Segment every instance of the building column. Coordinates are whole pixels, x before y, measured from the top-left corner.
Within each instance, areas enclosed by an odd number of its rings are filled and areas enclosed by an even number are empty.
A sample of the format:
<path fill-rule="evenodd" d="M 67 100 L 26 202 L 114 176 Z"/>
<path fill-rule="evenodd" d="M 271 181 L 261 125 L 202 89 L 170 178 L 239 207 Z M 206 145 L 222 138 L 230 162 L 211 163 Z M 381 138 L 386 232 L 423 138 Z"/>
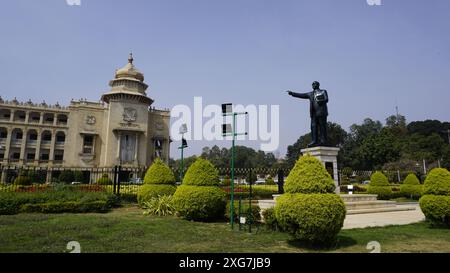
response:
<path fill-rule="evenodd" d="M 118 140 L 117 155 L 117 161 L 120 165 L 121 159 L 121 145 L 122 133 L 120 130 L 118 133 Z"/>
<path fill-rule="evenodd" d="M 139 162 L 138 159 L 139 142 L 139 133 L 136 133 L 135 140 L 136 138 L 135 147 L 135 153 L 134 157 L 135 163 L 138 163 Z"/>
<path fill-rule="evenodd" d="M 47 168 L 46 181 L 47 184 L 50 184 L 52 181 L 52 172 L 50 168 Z"/>
<path fill-rule="evenodd" d="M 5 166 L 4 165 L 0 175 L 0 182 L 2 183 L 6 183 L 7 173 L 7 167 Z"/>
<path fill-rule="evenodd" d="M 50 148 L 49 157 L 49 163 L 51 163 L 50 166 L 53 163 L 54 159 L 55 150 L 56 140 L 56 130 L 52 130 L 51 133 L 52 131 L 52 136 Z"/>
<path fill-rule="evenodd" d="M 37 163 L 38 165 L 40 158 L 41 143 L 42 137 L 42 129 L 38 129 L 37 131 L 38 139 L 37 137 L 36 147 L 35 152 L 36 150 L 35 159 L 35 163 Z"/>
<path fill-rule="evenodd" d="M 29 119 L 30 113 L 29 111 L 26 111 L 25 123 L 28 124 L 29 123 Z"/>
<path fill-rule="evenodd" d="M 25 156 L 27 141 L 28 132 L 27 128 L 24 128 L 22 132 L 23 133 L 21 146 L 20 150 L 20 154 L 19 163 L 20 161 L 23 165 L 25 162 Z"/>
<path fill-rule="evenodd" d="M 42 125 L 43 123 L 44 113 L 40 112 L 40 117 L 39 124 Z"/>
<path fill-rule="evenodd" d="M 11 110 L 10 122 L 13 122 L 14 120 L 15 114 L 15 110 Z"/>
<path fill-rule="evenodd" d="M 10 156 L 10 150 L 12 138 L 13 129 L 11 128 L 7 128 L 7 138 L 5 144 L 5 156 L 4 160 L 6 159 L 9 164 Z"/>

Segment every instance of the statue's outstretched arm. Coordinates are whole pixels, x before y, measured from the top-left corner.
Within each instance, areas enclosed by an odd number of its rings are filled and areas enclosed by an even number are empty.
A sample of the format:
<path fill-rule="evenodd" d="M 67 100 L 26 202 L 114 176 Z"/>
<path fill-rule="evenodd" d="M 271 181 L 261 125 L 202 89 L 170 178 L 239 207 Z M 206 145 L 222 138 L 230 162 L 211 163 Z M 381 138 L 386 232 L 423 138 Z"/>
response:
<path fill-rule="evenodd" d="M 289 95 L 293 96 L 294 97 L 305 99 L 309 99 L 310 98 L 309 93 L 297 93 L 290 91 L 289 90 Z"/>

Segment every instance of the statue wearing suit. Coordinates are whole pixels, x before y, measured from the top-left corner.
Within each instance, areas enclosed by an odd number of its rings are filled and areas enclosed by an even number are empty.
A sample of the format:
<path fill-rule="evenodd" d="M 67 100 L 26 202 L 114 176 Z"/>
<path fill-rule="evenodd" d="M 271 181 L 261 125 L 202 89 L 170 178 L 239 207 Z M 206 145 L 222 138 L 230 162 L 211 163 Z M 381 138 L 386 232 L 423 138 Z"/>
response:
<path fill-rule="evenodd" d="M 309 99 L 310 103 L 311 129 L 312 139 L 312 143 L 309 144 L 308 147 L 327 146 L 328 142 L 327 129 L 327 123 L 328 111 L 327 104 L 329 100 L 328 95 L 326 90 L 320 89 L 320 83 L 316 81 L 312 83 L 313 91 L 306 93 L 296 93 L 291 91 L 287 91 L 289 95 L 298 98 L 305 99 Z"/>

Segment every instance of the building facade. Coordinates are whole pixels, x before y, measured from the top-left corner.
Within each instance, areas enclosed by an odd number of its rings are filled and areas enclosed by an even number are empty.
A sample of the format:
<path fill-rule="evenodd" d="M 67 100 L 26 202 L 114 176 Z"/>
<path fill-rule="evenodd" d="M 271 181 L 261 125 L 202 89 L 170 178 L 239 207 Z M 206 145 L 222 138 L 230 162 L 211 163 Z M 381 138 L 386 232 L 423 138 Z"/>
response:
<path fill-rule="evenodd" d="M 144 168 L 150 165 L 157 157 L 168 163 L 169 157 L 170 139 L 169 132 L 170 110 L 159 110 L 152 107 L 153 101 L 146 93 L 148 86 L 144 81 L 144 76 L 133 64 L 133 57 L 130 53 L 128 64 L 123 68 L 116 70 L 115 78 L 109 82 L 110 91 L 102 95 L 100 102 L 90 102 L 86 100 L 73 101 L 66 107 L 58 105 L 36 104 L 30 101 L 23 103 L 16 100 L 6 101 L 0 97 L 0 162 L 1 166 L 34 167 L 51 169 L 56 167 L 67 168 L 110 168 L 116 166 L 135 168 Z M 6 180 L 7 172 L 3 170 L 1 176 L 2 182 Z"/>

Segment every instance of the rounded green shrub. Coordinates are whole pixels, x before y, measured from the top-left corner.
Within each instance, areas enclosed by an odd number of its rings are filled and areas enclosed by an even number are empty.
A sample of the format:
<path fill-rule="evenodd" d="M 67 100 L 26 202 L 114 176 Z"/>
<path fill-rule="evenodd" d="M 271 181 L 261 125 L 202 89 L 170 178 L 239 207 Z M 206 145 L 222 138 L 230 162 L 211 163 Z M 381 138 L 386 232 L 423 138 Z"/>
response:
<path fill-rule="evenodd" d="M 450 227 L 450 173 L 445 169 L 439 168 L 434 169 L 428 174 L 424 184 L 424 196 L 422 196 L 419 202 L 423 213 L 425 214 L 427 220 L 433 225 Z"/>
<path fill-rule="evenodd" d="M 170 196 L 174 194 L 176 190 L 176 186 L 172 185 L 162 184 L 145 184 L 139 188 L 137 195 L 137 200 L 139 205 L 143 207 L 144 203 L 149 201 L 153 198 L 157 198 L 160 196 Z"/>
<path fill-rule="evenodd" d="M 402 185 L 400 185 L 400 191 L 401 195 L 405 197 L 414 199 L 418 199 L 422 196 L 423 192 L 423 186 L 421 185 L 419 180 L 415 174 L 409 174 L 404 181 Z"/>
<path fill-rule="evenodd" d="M 338 234 L 343 226 L 346 213 L 345 205 L 342 199 L 337 194 L 285 194 L 277 198 L 277 203 L 275 209 L 275 214 L 278 225 L 284 230 L 290 232 L 298 240 L 314 244 L 327 245 L 335 242 Z"/>
<path fill-rule="evenodd" d="M 422 211 L 425 215 L 427 219 L 432 225 L 450 227 L 450 196 L 438 195 L 424 195 L 420 200 L 420 206 Z"/>
<path fill-rule="evenodd" d="M 311 156 L 307 155 L 300 158 L 292 170 L 287 179 L 285 186 L 285 190 L 287 193 L 279 197 L 275 206 L 275 216 L 279 227 L 284 231 L 288 231 L 298 240 L 315 245 L 328 245 L 333 243 L 337 240 L 337 235 L 342 228 L 346 213 L 346 209 L 343 201 L 339 196 L 334 193 L 335 187 L 334 182 L 329 174 L 319 160 Z"/>
<path fill-rule="evenodd" d="M 378 199 L 386 200 L 391 198 L 393 194 L 393 192 L 387 177 L 381 172 L 375 172 L 371 177 L 370 182 L 368 186 L 367 193 L 370 194 L 374 194 L 378 195 Z"/>
<path fill-rule="evenodd" d="M 175 185 L 176 179 L 172 170 L 164 163 L 158 158 L 154 162 L 151 166 L 147 171 L 144 178 L 144 184 L 164 184 Z"/>
<path fill-rule="evenodd" d="M 102 185 L 112 185 L 113 183 L 113 181 L 109 178 L 108 174 L 103 174 L 102 177 L 101 177 L 97 180 L 97 184 Z"/>
<path fill-rule="evenodd" d="M 275 183 L 273 178 L 270 176 L 266 178 L 265 183 L 267 185 L 276 185 L 276 183 Z"/>
<path fill-rule="evenodd" d="M 23 186 L 27 186 L 32 184 L 32 182 L 30 178 L 31 177 L 25 176 L 19 176 L 14 180 L 14 184 L 17 185 Z"/>
<path fill-rule="evenodd" d="M 441 168 L 438 168 L 434 169 L 428 174 L 424 184 L 424 194 L 443 195 L 450 195 L 450 173 L 448 170 Z"/>
<path fill-rule="evenodd" d="M 158 198 L 162 196 L 170 196 L 174 194 L 176 190 L 175 184 L 176 180 L 174 174 L 170 168 L 164 163 L 160 159 L 156 159 L 149 169 L 147 171 L 144 178 L 144 185 L 138 189 L 137 199 L 140 206 L 143 206 L 146 202 L 150 202 L 154 198 Z"/>
<path fill-rule="evenodd" d="M 201 186 L 182 185 L 177 188 L 172 200 L 174 207 L 180 216 L 189 220 L 197 220 L 202 221 L 223 218 L 226 205 L 226 193 L 218 187 L 212 186 Z"/>
<path fill-rule="evenodd" d="M 183 179 L 183 185 L 202 186 L 219 186 L 220 182 L 219 173 L 215 166 L 209 161 L 202 158 L 198 158 L 189 168 L 186 173 Z"/>
<path fill-rule="evenodd" d="M 284 189 L 286 193 L 302 193 L 306 194 L 313 193 L 334 193 L 335 189 L 334 182 L 330 175 L 326 170 L 322 163 L 317 159 L 309 155 L 301 157 L 296 163 L 294 167 L 289 174 L 284 185 Z"/>

